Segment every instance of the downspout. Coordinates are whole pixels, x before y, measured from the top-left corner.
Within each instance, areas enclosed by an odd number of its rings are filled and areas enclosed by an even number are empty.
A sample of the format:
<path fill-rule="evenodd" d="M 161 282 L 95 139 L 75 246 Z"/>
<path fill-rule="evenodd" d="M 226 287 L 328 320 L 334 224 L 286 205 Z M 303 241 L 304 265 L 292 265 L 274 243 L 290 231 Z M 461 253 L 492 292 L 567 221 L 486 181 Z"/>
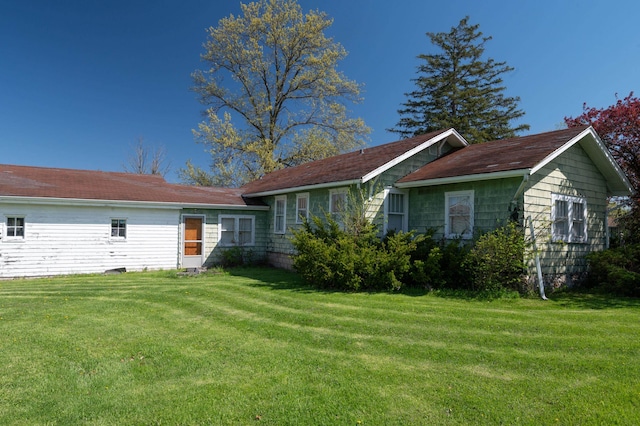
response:
<path fill-rule="evenodd" d="M 535 256 L 535 261 L 537 273 L 539 290 L 540 296 L 542 300 L 548 300 L 545 294 L 544 288 L 544 284 L 539 254 L 536 243 L 535 234 L 533 223 L 531 216 L 529 215 L 525 221 L 524 227 L 526 227 L 526 223 L 528 220 L 532 241 L 532 245 Z M 519 196 L 523 193 L 530 176 L 530 169 L 523 177 L 523 179 L 514 196 L 511 202 L 512 205 L 517 205 Z"/>
<path fill-rule="evenodd" d="M 537 272 L 539 288 L 540 297 L 544 300 L 548 300 L 545 294 L 544 285 L 541 267 L 539 255 L 537 248 L 534 230 L 533 222 L 530 215 L 527 219 L 528 220 L 532 239 L 532 243 L 533 249 L 535 256 L 535 260 Z"/>

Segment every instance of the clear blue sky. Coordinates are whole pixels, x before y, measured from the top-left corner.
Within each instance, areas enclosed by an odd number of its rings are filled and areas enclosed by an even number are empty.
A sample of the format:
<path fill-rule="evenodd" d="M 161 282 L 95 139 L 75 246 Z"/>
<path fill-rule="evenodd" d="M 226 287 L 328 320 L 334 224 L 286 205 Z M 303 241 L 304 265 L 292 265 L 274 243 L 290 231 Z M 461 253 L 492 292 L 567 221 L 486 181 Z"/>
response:
<path fill-rule="evenodd" d="M 199 61 L 208 26 L 215 26 L 220 18 L 240 12 L 239 0 L 0 0 L 0 163 L 39 166 L 121 171 L 139 136 L 150 146 L 165 146 L 174 172 L 166 176 L 169 181 L 177 181 L 175 173 L 188 159 L 205 168 L 210 161 L 202 146 L 194 142 L 191 131 L 201 120 L 202 107 L 191 90 L 191 73 L 204 65 Z M 504 79 L 508 95 L 519 96 L 526 115 L 523 121 L 531 125 L 530 134 L 553 130 L 562 125 L 564 116 L 581 114 L 583 101 L 591 106 L 605 107 L 638 88 L 640 73 L 640 34 L 637 30 L 640 5 L 636 0 L 615 1 L 565 0 L 507 1 L 478 0 L 299 0 L 304 10 L 321 9 L 335 20 L 328 33 L 350 53 L 340 66 L 347 77 L 365 85 L 363 103 L 353 107 L 353 115 L 362 117 L 371 128 L 370 146 L 398 139 L 384 130 L 397 124 L 397 110 L 412 88 L 419 54 L 434 52 L 425 33 L 447 31 L 466 15 L 492 40 L 486 46 L 486 55 L 516 68 Z"/>

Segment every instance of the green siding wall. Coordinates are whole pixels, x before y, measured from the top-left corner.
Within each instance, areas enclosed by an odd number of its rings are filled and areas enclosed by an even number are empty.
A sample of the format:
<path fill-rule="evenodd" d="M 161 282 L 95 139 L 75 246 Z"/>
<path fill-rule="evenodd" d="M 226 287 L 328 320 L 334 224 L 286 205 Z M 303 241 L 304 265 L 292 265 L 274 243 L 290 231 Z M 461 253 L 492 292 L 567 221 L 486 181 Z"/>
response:
<path fill-rule="evenodd" d="M 218 247 L 218 235 L 219 215 L 234 215 L 255 216 L 255 245 L 245 247 L 245 251 L 250 259 L 257 262 L 263 261 L 266 256 L 266 239 L 267 217 L 269 212 L 261 210 L 260 211 L 241 209 L 183 209 L 182 215 L 205 215 L 205 221 L 204 243 L 205 247 L 205 266 L 210 266 L 221 263 L 221 252 L 229 247 Z"/>
<path fill-rule="evenodd" d="M 607 191 L 605 180 L 580 145 L 574 145 L 562 155 L 540 170 L 531 177 L 524 194 L 525 208 L 524 215 L 531 218 L 534 224 L 535 235 L 543 273 L 553 285 L 558 286 L 585 273 L 587 267 L 585 257 L 587 253 L 604 249 L 606 244 L 606 226 Z M 551 242 L 551 193 L 583 197 L 587 200 L 587 243 Z M 530 268 L 534 271 L 533 255 L 529 254 L 528 259 Z M 528 228 L 526 236 L 531 237 Z"/>
<path fill-rule="evenodd" d="M 480 233 L 488 231 L 505 224 L 512 214 L 513 206 L 512 202 L 522 181 L 522 178 L 508 178 L 417 188 L 411 189 L 409 195 L 409 229 L 413 229 L 420 233 L 424 233 L 431 229 L 435 230 L 435 238 L 442 238 L 444 234 L 445 218 L 445 192 L 474 190 L 474 233 Z"/>

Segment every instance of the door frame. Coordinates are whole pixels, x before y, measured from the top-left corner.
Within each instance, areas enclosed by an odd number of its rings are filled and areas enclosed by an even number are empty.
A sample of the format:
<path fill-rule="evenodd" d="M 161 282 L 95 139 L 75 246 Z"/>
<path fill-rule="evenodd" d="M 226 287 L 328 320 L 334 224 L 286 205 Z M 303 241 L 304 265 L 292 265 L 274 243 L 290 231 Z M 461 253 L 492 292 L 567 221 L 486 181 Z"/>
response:
<path fill-rule="evenodd" d="M 205 258 L 205 235 L 206 215 L 196 214 L 181 214 L 181 231 L 180 246 L 181 268 L 199 268 L 204 264 Z M 189 256 L 185 255 L 186 223 L 186 219 L 200 219 L 201 221 L 201 244 L 201 255 Z"/>

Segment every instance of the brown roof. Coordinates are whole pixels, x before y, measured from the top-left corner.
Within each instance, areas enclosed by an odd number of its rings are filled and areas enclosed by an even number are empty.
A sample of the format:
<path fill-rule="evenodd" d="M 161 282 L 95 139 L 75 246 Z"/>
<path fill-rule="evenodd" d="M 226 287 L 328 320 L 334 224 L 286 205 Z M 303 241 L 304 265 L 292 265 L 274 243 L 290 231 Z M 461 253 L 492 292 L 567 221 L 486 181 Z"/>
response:
<path fill-rule="evenodd" d="M 161 176 L 111 172 L 5 165 L 0 165 L 0 197 L 5 196 L 116 201 L 219 205 L 239 206 L 256 205 L 255 201 L 243 199 L 239 189 L 186 186 L 167 183 Z"/>
<path fill-rule="evenodd" d="M 399 180 L 398 183 L 403 183 L 498 172 L 505 172 L 532 168 L 583 131 L 588 127 L 576 127 L 567 129 L 526 136 L 507 139 L 472 145 L 454 151 L 428 164 Z"/>
<path fill-rule="evenodd" d="M 301 187 L 361 179 L 369 173 L 381 167 L 412 149 L 417 147 L 429 140 L 447 131 L 449 129 L 425 134 L 415 137 L 343 154 L 307 163 L 297 166 L 283 169 L 267 174 L 261 178 L 251 182 L 242 187 L 243 194 L 255 194 Z"/>

